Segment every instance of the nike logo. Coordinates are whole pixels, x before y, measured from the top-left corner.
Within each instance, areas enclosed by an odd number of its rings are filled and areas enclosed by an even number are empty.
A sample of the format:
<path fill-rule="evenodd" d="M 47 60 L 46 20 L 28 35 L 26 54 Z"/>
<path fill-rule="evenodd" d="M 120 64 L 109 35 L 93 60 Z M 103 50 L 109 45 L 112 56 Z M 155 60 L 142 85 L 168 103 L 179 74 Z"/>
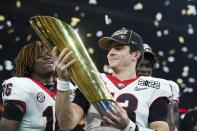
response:
<path fill-rule="evenodd" d="M 148 88 L 141 88 L 137 86 L 134 88 L 135 91 L 139 91 L 147 89 Z"/>

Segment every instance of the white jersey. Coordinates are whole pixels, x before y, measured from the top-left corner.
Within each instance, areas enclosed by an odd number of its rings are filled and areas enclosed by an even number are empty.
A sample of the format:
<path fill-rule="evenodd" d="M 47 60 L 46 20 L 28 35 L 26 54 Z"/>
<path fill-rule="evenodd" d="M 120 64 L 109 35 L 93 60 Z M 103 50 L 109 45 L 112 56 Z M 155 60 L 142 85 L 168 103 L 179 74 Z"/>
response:
<path fill-rule="evenodd" d="M 170 99 L 175 101 L 179 102 L 180 92 L 180 90 L 178 84 L 173 81 L 169 80 L 169 82 L 173 95 Z"/>
<path fill-rule="evenodd" d="M 109 90 L 113 96 L 115 101 L 116 101 L 123 107 L 127 110 L 128 116 L 133 118 L 133 121 L 140 126 L 144 127 L 148 127 L 149 108 L 153 102 L 159 98 L 164 97 L 168 98 L 173 95 L 172 94 L 170 86 L 168 81 L 163 79 L 156 78 L 150 77 L 146 77 L 142 76 L 136 79 L 132 82 L 126 86 L 125 87 L 123 83 L 118 83 L 116 86 L 105 74 L 101 74 L 101 76 L 106 84 Z M 105 131 L 109 131 L 107 130 L 114 131 L 119 131 L 118 129 L 111 127 L 105 127 L 99 128 L 101 123 L 101 118 L 95 108 L 91 105 L 86 117 L 87 124 L 86 127 L 87 131 L 101 131 L 99 130 Z M 117 86 L 118 84 L 119 88 Z"/>
<path fill-rule="evenodd" d="M 54 93 L 47 89 L 47 88 L 37 81 L 33 80 L 29 78 L 21 77 L 23 78 L 14 77 L 7 80 L 3 83 L 4 92 L 3 97 L 3 101 L 10 101 L 8 100 L 19 102 L 24 106 L 25 112 L 22 119 L 20 126 L 20 131 L 55 131 L 56 127 L 55 106 L 55 93 Z"/>

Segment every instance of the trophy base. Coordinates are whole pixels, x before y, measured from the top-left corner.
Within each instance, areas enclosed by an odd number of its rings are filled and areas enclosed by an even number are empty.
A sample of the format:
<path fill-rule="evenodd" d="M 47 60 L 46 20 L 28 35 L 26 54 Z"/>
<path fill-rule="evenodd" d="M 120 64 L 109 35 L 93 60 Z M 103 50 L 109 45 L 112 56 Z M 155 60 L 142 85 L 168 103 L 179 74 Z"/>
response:
<path fill-rule="evenodd" d="M 115 102 L 107 100 L 106 100 L 103 100 L 99 101 L 92 103 L 93 105 L 97 110 L 101 116 L 102 118 L 105 114 L 106 115 L 107 112 L 111 112 L 112 114 L 116 115 L 116 113 L 115 109 L 114 109 L 112 104 Z"/>

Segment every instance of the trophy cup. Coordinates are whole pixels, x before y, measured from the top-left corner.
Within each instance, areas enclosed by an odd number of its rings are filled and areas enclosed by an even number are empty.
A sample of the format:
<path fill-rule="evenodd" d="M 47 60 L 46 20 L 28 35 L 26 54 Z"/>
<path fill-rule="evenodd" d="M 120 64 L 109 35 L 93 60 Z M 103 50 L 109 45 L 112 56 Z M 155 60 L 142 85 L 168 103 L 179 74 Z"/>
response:
<path fill-rule="evenodd" d="M 29 22 L 32 27 L 37 34 L 49 49 L 53 49 L 54 46 L 58 47 L 60 51 L 66 48 L 73 51 L 72 57 L 76 59 L 76 63 L 69 68 L 68 72 L 71 78 L 77 85 L 86 98 L 97 110 L 100 114 L 101 116 L 105 115 L 105 113 L 109 111 L 115 114 L 115 110 L 112 105 L 113 101 L 113 98 L 111 94 L 107 88 L 106 85 L 102 79 L 96 67 L 90 57 L 87 51 L 76 30 L 74 30 L 71 26 L 64 22 L 56 18 L 48 16 L 37 16 L 30 18 Z"/>

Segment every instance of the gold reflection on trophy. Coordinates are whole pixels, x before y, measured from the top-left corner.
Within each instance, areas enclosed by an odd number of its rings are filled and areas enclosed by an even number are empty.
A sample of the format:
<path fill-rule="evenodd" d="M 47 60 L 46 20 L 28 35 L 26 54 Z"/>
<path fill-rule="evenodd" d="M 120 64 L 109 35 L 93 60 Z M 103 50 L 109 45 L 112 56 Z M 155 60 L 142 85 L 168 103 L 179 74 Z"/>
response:
<path fill-rule="evenodd" d="M 31 25 L 35 31 L 42 40 L 46 45 L 47 47 L 51 49 L 55 46 L 57 46 L 61 51 L 65 48 L 67 48 L 73 51 L 73 56 L 76 60 L 76 63 L 68 69 L 69 74 L 71 78 L 78 86 L 81 91 L 91 104 L 92 103 L 97 102 L 101 100 L 108 100 L 112 101 L 113 99 L 105 84 L 101 78 L 96 67 L 92 61 L 88 53 L 77 32 L 70 26 L 64 22 L 56 18 L 48 16 L 36 16 L 29 19 Z"/>

